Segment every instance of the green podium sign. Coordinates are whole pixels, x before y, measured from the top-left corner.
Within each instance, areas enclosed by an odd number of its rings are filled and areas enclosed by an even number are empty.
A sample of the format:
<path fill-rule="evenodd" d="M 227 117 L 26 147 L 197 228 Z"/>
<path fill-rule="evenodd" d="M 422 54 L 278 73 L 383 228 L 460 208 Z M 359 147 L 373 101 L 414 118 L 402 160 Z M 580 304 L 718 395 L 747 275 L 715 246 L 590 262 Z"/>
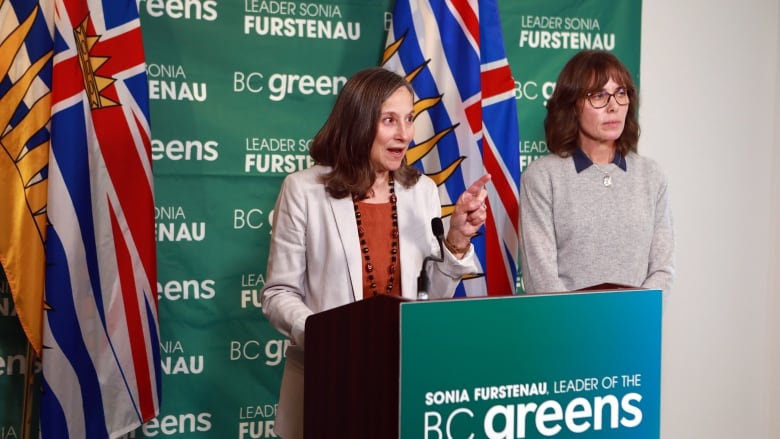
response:
<path fill-rule="evenodd" d="M 657 290 L 620 290 L 544 295 L 524 295 L 512 297 L 400 303 L 400 363 L 399 430 L 401 438 L 570 438 L 658 438 L 660 434 L 661 292 Z"/>

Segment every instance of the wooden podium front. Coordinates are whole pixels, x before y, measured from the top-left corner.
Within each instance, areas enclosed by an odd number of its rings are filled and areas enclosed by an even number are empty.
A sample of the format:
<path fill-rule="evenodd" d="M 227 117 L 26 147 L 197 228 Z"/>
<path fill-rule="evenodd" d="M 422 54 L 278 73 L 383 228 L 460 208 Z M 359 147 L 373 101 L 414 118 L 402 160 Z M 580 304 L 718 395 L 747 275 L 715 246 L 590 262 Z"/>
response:
<path fill-rule="evenodd" d="M 305 341 L 304 428 L 305 438 L 398 438 L 399 398 L 399 317 L 400 303 L 405 300 L 396 296 L 381 295 L 313 315 L 307 319 Z"/>

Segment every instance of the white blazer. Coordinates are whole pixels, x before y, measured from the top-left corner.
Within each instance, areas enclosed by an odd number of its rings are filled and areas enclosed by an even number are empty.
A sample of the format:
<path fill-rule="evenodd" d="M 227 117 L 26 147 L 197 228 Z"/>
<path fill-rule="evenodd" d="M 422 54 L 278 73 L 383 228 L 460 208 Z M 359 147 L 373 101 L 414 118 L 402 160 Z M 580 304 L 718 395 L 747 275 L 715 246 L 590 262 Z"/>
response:
<path fill-rule="evenodd" d="M 336 199 L 329 196 L 319 178 L 331 168 L 315 166 L 286 176 L 275 206 L 271 243 L 262 297 L 262 311 L 273 326 L 293 342 L 291 349 L 300 351 L 303 347 L 306 318 L 310 315 L 362 299 L 362 256 L 351 197 Z M 431 230 L 431 219 L 441 215 L 441 203 L 435 183 L 423 174 L 415 185 L 408 189 L 396 183 L 402 295 L 408 298 L 417 298 L 417 279 L 425 256 L 439 255 L 439 245 Z M 276 422 L 276 432 L 286 439 L 296 437 L 302 430 L 302 355 L 288 352 Z M 472 249 L 459 261 L 445 248 L 444 262 L 430 264 L 430 297 L 435 298 L 451 297 L 462 276 L 477 271 L 476 258 Z"/>

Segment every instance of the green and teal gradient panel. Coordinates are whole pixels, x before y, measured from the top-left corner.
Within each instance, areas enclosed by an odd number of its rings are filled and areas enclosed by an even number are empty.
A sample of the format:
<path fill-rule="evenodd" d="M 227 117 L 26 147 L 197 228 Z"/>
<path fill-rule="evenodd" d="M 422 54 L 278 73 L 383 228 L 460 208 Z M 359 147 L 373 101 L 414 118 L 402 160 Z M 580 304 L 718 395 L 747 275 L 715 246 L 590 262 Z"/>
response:
<path fill-rule="evenodd" d="M 558 437 L 599 438 L 658 438 L 660 433 L 661 292 L 657 290 L 620 291 L 407 303 L 401 307 L 401 338 L 400 429 L 402 438 L 472 437 L 477 438 L 535 438 Z"/>

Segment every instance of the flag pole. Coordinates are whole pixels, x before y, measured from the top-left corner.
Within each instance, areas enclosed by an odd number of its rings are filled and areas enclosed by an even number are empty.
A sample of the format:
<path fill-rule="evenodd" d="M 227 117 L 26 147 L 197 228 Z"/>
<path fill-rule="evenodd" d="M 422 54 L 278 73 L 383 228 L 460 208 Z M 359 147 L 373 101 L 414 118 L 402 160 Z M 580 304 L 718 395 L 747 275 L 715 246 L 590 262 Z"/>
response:
<path fill-rule="evenodd" d="M 33 395 L 35 381 L 34 370 L 35 369 L 34 364 L 37 357 L 31 343 L 28 341 L 27 346 L 25 379 L 23 397 L 22 417 L 21 428 L 21 439 L 30 439 L 32 427 Z"/>

